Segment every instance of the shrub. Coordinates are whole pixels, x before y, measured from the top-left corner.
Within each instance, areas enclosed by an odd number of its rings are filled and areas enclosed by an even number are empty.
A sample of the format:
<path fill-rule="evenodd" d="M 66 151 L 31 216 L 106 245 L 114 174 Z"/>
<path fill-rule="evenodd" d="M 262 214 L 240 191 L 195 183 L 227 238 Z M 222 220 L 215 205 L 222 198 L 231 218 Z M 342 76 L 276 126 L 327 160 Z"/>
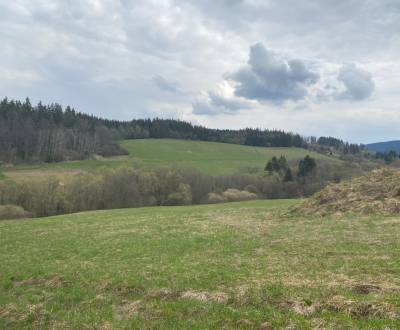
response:
<path fill-rule="evenodd" d="M 209 193 L 208 196 L 208 201 L 211 203 L 218 203 L 229 202 L 240 201 L 256 199 L 258 198 L 257 194 L 247 191 L 243 191 L 236 189 L 230 188 L 232 189 L 228 189 L 222 193 Z"/>
<path fill-rule="evenodd" d="M 257 195 L 259 194 L 259 190 L 258 189 L 255 185 L 251 184 L 247 185 L 244 189 L 246 191 Z"/>
<path fill-rule="evenodd" d="M 188 205 L 192 203 L 192 195 L 190 190 L 190 186 L 186 184 L 180 183 L 177 191 L 169 194 L 165 203 L 167 205 Z"/>
<path fill-rule="evenodd" d="M 226 191 L 221 194 L 229 201 L 241 201 L 246 200 L 257 199 L 257 195 L 253 193 L 246 191 L 242 191 L 235 189 L 227 189 Z"/>
<path fill-rule="evenodd" d="M 211 203 L 222 203 L 227 202 L 227 198 L 218 193 L 216 193 L 212 192 L 208 194 L 208 202 Z"/>
<path fill-rule="evenodd" d="M 9 219 L 13 219 L 28 218 L 32 216 L 29 212 L 25 211 L 22 207 L 13 205 L 0 205 L 0 220 Z"/>

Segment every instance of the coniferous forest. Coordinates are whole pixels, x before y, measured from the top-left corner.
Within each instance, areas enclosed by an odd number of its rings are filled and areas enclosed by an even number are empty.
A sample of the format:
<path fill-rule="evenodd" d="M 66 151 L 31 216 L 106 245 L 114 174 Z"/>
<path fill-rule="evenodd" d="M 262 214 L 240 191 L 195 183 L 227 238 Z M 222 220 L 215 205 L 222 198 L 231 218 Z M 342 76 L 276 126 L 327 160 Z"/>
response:
<path fill-rule="evenodd" d="M 279 130 L 264 130 L 247 128 L 239 130 L 221 129 L 211 129 L 179 120 L 167 119 L 137 119 L 129 121 L 123 121 L 104 119 L 79 112 L 69 106 L 64 108 L 56 103 L 44 105 L 40 102 L 36 106 L 32 105 L 28 98 L 23 102 L 5 98 L 0 103 L 0 161 L 8 163 L 29 162 L 53 162 L 71 160 L 86 159 L 92 154 L 107 156 L 127 154 L 119 145 L 117 140 L 124 139 L 169 138 L 208 141 L 220 142 L 254 146 L 277 147 L 296 147 L 309 148 L 313 139 L 303 137 L 298 134 L 290 133 Z M 332 138 L 319 138 L 317 142 L 321 146 L 329 146 L 337 149 L 344 148 L 345 152 L 356 153 L 360 150 L 359 146 L 346 144 L 342 141 Z"/>

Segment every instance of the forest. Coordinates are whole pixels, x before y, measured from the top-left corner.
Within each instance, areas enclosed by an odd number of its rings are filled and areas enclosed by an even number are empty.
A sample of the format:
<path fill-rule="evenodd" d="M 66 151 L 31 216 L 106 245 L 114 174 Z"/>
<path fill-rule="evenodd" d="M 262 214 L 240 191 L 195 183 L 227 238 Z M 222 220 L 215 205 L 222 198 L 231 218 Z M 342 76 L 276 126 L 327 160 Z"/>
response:
<path fill-rule="evenodd" d="M 55 103 L 44 105 L 40 102 L 34 107 L 28 98 L 23 102 L 5 98 L 0 103 L 0 162 L 7 163 L 40 162 L 54 162 L 72 160 L 86 159 L 95 154 L 106 156 L 123 155 L 128 153 L 117 143 L 122 139 L 168 138 L 220 142 L 253 146 L 276 147 L 298 147 L 317 150 L 326 152 L 332 149 L 338 150 L 344 154 L 348 153 L 355 154 L 359 153 L 362 147 L 354 144 L 349 144 L 333 138 L 317 138 L 304 137 L 298 134 L 276 130 L 265 130 L 248 128 L 239 130 L 221 129 L 211 129 L 179 120 L 167 119 L 136 119 L 129 121 L 123 121 L 104 119 L 79 112 L 69 106 L 64 108 L 60 105 Z"/>

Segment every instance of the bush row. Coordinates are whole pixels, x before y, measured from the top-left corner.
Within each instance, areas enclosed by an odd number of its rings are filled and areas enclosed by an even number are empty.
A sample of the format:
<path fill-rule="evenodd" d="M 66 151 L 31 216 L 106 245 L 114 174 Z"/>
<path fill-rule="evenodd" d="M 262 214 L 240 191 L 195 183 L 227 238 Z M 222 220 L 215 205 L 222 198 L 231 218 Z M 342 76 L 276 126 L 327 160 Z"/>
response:
<path fill-rule="evenodd" d="M 337 181 L 359 172 L 357 168 L 350 169 L 339 164 L 335 165 L 322 163 L 308 177 L 286 183 L 278 173 L 270 174 L 263 171 L 244 171 L 234 174 L 214 177 L 206 175 L 196 170 L 187 168 L 176 169 L 168 168 L 148 169 L 129 167 L 123 167 L 115 169 L 102 169 L 92 173 L 82 173 L 66 180 L 48 179 L 32 182 L 16 182 L 8 180 L 0 180 L 0 205 L 13 205 L 19 208 L 19 212 L 10 209 L 10 216 L 5 210 L 0 214 L 0 218 L 12 218 L 14 213 L 41 217 L 90 210 L 124 208 L 163 205 L 183 205 L 235 201 L 259 198 L 273 199 L 282 198 L 295 198 L 309 195 L 323 188 L 328 181 Z"/>

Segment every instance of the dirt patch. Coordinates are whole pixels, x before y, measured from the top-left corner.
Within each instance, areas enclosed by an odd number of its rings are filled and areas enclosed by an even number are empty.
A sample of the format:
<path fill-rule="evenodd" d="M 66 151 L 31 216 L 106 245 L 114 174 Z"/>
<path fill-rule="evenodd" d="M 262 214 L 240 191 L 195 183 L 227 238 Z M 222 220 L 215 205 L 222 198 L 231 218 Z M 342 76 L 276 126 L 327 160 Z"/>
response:
<path fill-rule="evenodd" d="M 229 301 L 229 297 L 226 293 L 222 292 L 215 292 L 199 291 L 195 291 L 189 290 L 191 291 L 186 291 L 181 294 L 181 298 L 184 299 L 188 299 L 195 300 L 206 303 L 212 302 L 217 303 L 224 304 L 228 302 Z"/>
<path fill-rule="evenodd" d="M 307 216 L 318 215 L 322 216 L 331 215 L 341 216 L 346 213 L 367 215 L 370 214 L 385 214 L 387 215 L 400 214 L 400 171 L 395 169 L 386 168 L 373 171 L 366 175 L 344 182 L 337 184 L 331 184 L 311 197 L 302 204 L 292 208 L 292 212 L 296 213 L 300 213 Z"/>
<path fill-rule="evenodd" d="M 39 286 L 49 288 L 58 288 L 63 286 L 67 283 L 60 277 L 58 276 L 55 276 L 51 277 L 40 277 L 25 279 L 27 280 L 15 281 L 13 282 L 14 286 L 18 287 L 19 286 L 29 285 L 30 286 Z"/>

